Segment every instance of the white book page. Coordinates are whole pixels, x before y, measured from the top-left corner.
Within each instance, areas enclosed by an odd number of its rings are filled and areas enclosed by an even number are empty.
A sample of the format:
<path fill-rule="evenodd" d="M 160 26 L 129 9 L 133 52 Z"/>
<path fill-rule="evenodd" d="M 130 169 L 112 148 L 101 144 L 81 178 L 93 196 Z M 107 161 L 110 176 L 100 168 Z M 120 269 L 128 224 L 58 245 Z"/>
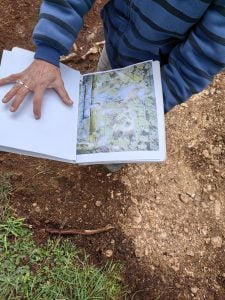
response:
<path fill-rule="evenodd" d="M 129 67 L 112 71 L 100 72 L 89 74 L 83 76 L 83 86 L 80 97 L 79 110 L 77 150 L 77 163 L 83 164 L 90 163 L 107 163 L 161 161 L 165 160 L 166 152 L 164 114 L 159 62 L 149 62 L 137 64 L 134 71 Z"/>
<path fill-rule="evenodd" d="M 44 95 L 42 107 L 42 115 L 40 120 L 34 120 L 33 111 L 32 95 L 27 96 L 24 102 L 16 113 L 9 112 L 9 106 L 0 102 L 0 149 L 4 150 L 8 149 L 17 153 L 25 154 L 29 153 L 34 156 L 54 158 L 67 161 L 76 161 L 76 145 L 77 125 L 78 105 L 79 91 L 80 73 L 62 64 L 60 67 L 66 90 L 75 104 L 71 107 L 66 106 L 60 99 L 58 95 L 54 91 L 49 89 Z M 0 77 L 2 78 L 14 73 L 20 72 L 28 66 L 33 61 L 33 53 L 26 50 L 16 48 L 10 53 L 4 50 L 0 71 Z M 0 88 L 0 99 L 3 99 L 4 95 L 14 86 L 10 84 Z"/>

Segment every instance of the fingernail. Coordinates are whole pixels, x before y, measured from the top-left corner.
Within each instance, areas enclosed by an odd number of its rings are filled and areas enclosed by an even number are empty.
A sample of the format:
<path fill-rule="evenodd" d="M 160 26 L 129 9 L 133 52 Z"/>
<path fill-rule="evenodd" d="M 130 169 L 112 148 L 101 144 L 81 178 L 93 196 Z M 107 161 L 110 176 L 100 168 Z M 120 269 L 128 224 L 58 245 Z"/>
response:
<path fill-rule="evenodd" d="M 72 102 L 74 101 L 70 100 L 68 101 L 69 105 L 72 105 L 74 103 Z"/>
<path fill-rule="evenodd" d="M 12 106 L 8 109 L 12 112 L 16 111 L 14 110 L 16 109 Z"/>
<path fill-rule="evenodd" d="M 3 103 L 7 101 L 6 100 L 8 99 L 4 98 L 2 100 Z"/>
<path fill-rule="evenodd" d="M 35 119 L 37 120 L 41 118 L 40 117 L 39 115 L 35 115 Z"/>

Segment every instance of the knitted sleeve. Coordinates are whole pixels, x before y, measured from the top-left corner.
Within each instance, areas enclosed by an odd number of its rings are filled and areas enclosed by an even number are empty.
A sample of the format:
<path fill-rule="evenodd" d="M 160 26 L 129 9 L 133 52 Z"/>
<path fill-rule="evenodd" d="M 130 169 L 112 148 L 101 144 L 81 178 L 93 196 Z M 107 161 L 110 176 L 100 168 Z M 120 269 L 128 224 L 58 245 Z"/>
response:
<path fill-rule="evenodd" d="M 193 29 L 190 33 L 188 39 L 174 48 L 170 54 L 168 63 L 162 67 L 162 72 L 163 88 L 165 113 L 171 109 L 176 105 L 188 99 L 192 95 L 201 91 L 212 81 L 214 75 L 218 73 L 225 68 L 225 1 L 223 0 L 213 1 L 213 2 L 201 20 Z"/>
<path fill-rule="evenodd" d="M 36 49 L 35 58 L 44 60 L 58 66 L 60 54 L 61 55 L 69 54 L 68 53 L 71 48 L 73 43 L 77 36 L 83 24 L 83 16 L 89 11 L 95 0 L 43 0 L 40 11 L 39 20 L 34 30 L 33 35 L 33 39 Z"/>

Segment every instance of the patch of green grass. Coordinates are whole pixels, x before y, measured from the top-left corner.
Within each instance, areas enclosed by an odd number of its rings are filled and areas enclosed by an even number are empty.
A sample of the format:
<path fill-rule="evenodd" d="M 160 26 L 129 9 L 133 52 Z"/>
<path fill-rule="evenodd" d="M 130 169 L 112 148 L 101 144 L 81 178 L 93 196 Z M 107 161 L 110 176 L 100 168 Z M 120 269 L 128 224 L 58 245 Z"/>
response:
<path fill-rule="evenodd" d="M 79 252 L 69 240 L 49 240 L 44 246 L 37 246 L 33 240 L 31 231 L 25 227 L 23 219 L 19 218 L 9 211 L 9 206 L 0 217 L 0 300 L 7 300 L 13 299 L 46 300 L 81 300 L 102 299 L 109 300 L 121 299 L 122 295 L 121 277 L 122 267 L 117 264 L 109 264 L 102 268 L 98 268 L 90 264 L 87 257 Z M 10 191 L 10 184 L 3 187 L 0 180 L 0 200 L 6 200 Z"/>

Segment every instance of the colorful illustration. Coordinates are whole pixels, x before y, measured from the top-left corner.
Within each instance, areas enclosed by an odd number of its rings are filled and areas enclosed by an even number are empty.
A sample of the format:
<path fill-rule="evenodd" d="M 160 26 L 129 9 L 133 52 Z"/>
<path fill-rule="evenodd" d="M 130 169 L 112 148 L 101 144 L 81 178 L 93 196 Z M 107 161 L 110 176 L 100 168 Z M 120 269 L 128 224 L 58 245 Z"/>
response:
<path fill-rule="evenodd" d="M 83 76 L 83 81 L 80 87 L 79 118 L 77 150 L 77 154 L 84 154 L 129 151 L 157 151 L 159 147 L 157 121 L 156 101 L 155 96 L 151 62 L 146 62 L 122 69 L 98 74 L 91 74 Z"/>

